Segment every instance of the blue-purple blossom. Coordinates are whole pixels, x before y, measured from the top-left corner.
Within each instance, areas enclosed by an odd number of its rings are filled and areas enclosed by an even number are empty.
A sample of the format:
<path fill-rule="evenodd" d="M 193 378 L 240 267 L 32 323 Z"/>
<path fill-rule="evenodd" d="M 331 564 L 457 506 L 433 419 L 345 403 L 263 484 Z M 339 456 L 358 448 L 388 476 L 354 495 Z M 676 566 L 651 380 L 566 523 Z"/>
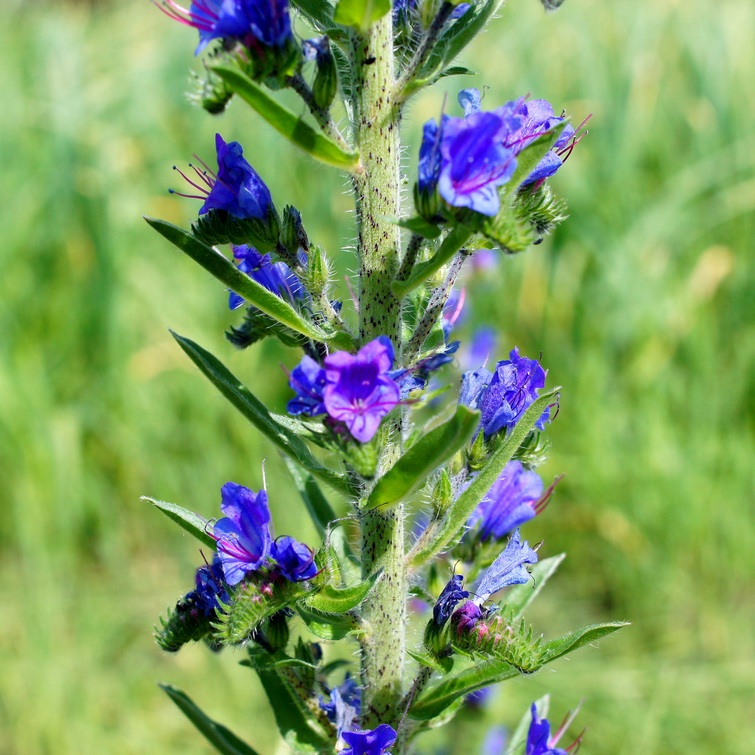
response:
<path fill-rule="evenodd" d="M 424 193 L 431 193 L 435 191 L 440 173 L 441 165 L 441 157 L 440 148 L 441 130 L 433 119 L 423 125 L 423 139 L 420 147 L 418 169 L 418 189 Z"/>
<path fill-rule="evenodd" d="M 544 387 L 547 373 L 537 360 L 532 360 L 519 355 L 518 349 L 514 348 L 510 353 L 510 359 L 499 361 L 493 373 L 483 368 L 463 374 L 459 401 L 473 409 L 481 409 L 481 427 L 486 439 L 505 428 L 513 428 L 527 410 L 537 399 L 539 390 Z M 550 416 L 550 407 L 546 407 L 535 426 L 542 431 Z"/>
<path fill-rule="evenodd" d="M 537 554 L 529 545 L 527 541 L 521 542 L 518 528 L 513 533 L 505 549 L 484 572 L 476 589 L 476 602 L 481 604 L 491 595 L 508 586 L 526 583 L 530 576 L 525 565 L 537 563 L 538 559 Z"/>
<path fill-rule="evenodd" d="M 483 615 L 482 609 L 475 601 L 467 600 L 463 605 L 452 614 L 452 623 L 456 628 L 459 635 L 466 632 L 471 631 Z"/>
<path fill-rule="evenodd" d="M 216 133 L 216 143 L 218 170 L 216 178 L 206 173 L 201 175 L 209 188 L 205 201 L 199 212 L 200 216 L 214 209 L 227 211 L 231 216 L 241 219 L 254 219 L 266 221 L 272 205 L 272 198 L 268 188 L 257 173 L 243 156 L 243 149 L 238 142 L 226 143 L 220 135 Z"/>
<path fill-rule="evenodd" d="M 303 414 L 315 416 L 326 412 L 324 401 L 324 391 L 326 384 L 326 374 L 324 369 L 314 360 L 310 357 L 305 355 L 298 366 L 291 372 L 288 383 L 297 395 L 287 403 L 287 411 L 294 416 Z"/>
<path fill-rule="evenodd" d="M 250 245 L 233 246 L 233 254 L 238 263 L 238 268 L 268 290 L 293 305 L 307 297 L 307 292 L 300 280 L 283 261 L 272 262 L 270 254 L 262 254 Z M 229 297 L 229 308 L 233 310 L 241 307 L 244 303 L 243 297 L 230 290 Z"/>
<path fill-rule="evenodd" d="M 197 29 L 201 40 L 194 54 L 199 54 L 213 38 L 239 42 L 254 52 L 261 44 L 268 47 L 281 47 L 292 37 L 287 0 L 193 0 L 188 11 L 174 0 L 166 0 L 159 6 L 170 18 Z"/>
<path fill-rule="evenodd" d="M 456 606 L 460 601 L 469 597 L 469 592 L 463 589 L 463 575 L 458 574 L 453 576 L 444 587 L 433 608 L 433 620 L 437 627 L 442 627 L 454 611 Z"/>
<path fill-rule="evenodd" d="M 293 582 L 305 581 L 311 579 L 317 574 L 318 570 L 314 560 L 314 552 L 306 545 L 289 536 L 281 536 L 271 543 L 270 558 L 276 564 L 278 572 L 287 580 Z"/>
<path fill-rule="evenodd" d="M 559 729 L 551 737 L 550 730 L 550 724 L 548 720 L 538 716 L 536 704 L 532 703 L 531 709 L 532 721 L 529 728 L 526 745 L 525 755 L 569 755 L 570 751 L 574 749 L 581 739 L 581 735 L 573 744 L 564 749 L 556 746 L 558 741 L 577 715 L 579 707 L 572 713 L 568 714 Z"/>
<path fill-rule="evenodd" d="M 218 556 L 222 565 L 226 581 L 230 585 L 237 585 L 248 572 L 257 570 L 267 564 L 272 542 L 269 527 L 271 518 L 268 506 L 266 491 L 262 490 L 258 493 L 230 481 L 221 488 L 221 510 L 226 515 L 214 524 L 214 536 L 217 542 Z"/>
<path fill-rule="evenodd" d="M 367 442 L 373 438 L 383 417 L 391 411 L 400 401 L 400 390 L 398 384 L 387 374 L 392 370 L 394 355 L 392 344 L 386 336 L 380 336 L 364 346 L 354 355 L 344 352 L 335 352 L 324 359 L 326 384 L 323 395 L 326 412 L 333 419 L 344 423 L 353 437 L 360 442 Z"/>
<path fill-rule="evenodd" d="M 477 526 L 476 537 L 483 542 L 492 539 L 501 540 L 512 531 L 536 516 L 540 512 L 539 504 L 544 504 L 543 495 L 543 483 L 538 474 L 531 470 L 526 470 L 518 459 L 509 462 L 470 517 L 468 524 L 471 529 Z"/>
<path fill-rule="evenodd" d="M 376 729 L 357 732 L 343 732 L 342 737 L 349 747 L 341 751 L 340 755 L 385 755 L 390 747 L 395 743 L 397 736 L 396 731 L 390 726 L 386 724 L 381 724 Z"/>
<path fill-rule="evenodd" d="M 229 604 L 230 600 L 224 575 L 222 564 L 216 555 L 211 565 L 205 565 L 198 568 L 195 577 L 196 588 L 186 595 L 184 601 L 193 603 L 205 616 L 213 616 L 218 608 L 222 608 L 221 603 Z"/>
<path fill-rule="evenodd" d="M 360 714 L 361 706 L 361 691 L 357 682 L 347 673 L 342 684 L 332 689 L 330 693 L 330 699 L 327 703 L 320 700 L 320 707 L 326 712 L 328 719 L 336 725 L 337 735 L 337 740 L 341 738 L 344 731 L 351 731 Z"/>

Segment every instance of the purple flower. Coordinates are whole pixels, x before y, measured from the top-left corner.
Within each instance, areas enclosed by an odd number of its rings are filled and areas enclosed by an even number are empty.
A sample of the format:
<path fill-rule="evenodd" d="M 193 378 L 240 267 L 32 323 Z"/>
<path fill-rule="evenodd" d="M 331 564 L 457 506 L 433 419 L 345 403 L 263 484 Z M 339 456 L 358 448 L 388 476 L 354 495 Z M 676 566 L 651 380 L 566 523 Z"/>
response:
<path fill-rule="evenodd" d="M 361 691 L 356 681 L 347 673 L 342 684 L 338 687 L 333 688 L 330 693 L 330 700 L 327 704 L 320 700 L 320 706 L 326 713 L 330 721 L 336 724 L 337 734 L 337 739 L 340 739 L 344 731 L 351 731 L 355 721 L 359 717 L 361 706 Z"/>
<path fill-rule="evenodd" d="M 305 355 L 300 363 L 292 372 L 289 378 L 289 385 L 296 392 L 296 397 L 290 400 L 287 405 L 287 411 L 294 416 L 304 414 L 313 416 L 325 413 L 324 396 L 324 391 L 326 384 L 326 374 L 324 369 L 310 357 Z"/>
<path fill-rule="evenodd" d="M 475 591 L 477 596 L 475 602 L 482 603 L 491 595 L 508 586 L 526 583 L 529 579 L 529 573 L 524 565 L 537 563 L 538 559 L 536 552 L 530 547 L 527 541 L 521 542 L 518 528 L 513 533 L 505 549 L 485 571 Z"/>
<path fill-rule="evenodd" d="M 293 305 L 307 297 L 307 292 L 300 280 L 286 264 L 280 261 L 273 263 L 269 254 L 261 254 L 252 246 L 243 245 L 233 247 L 234 258 L 238 260 L 238 268 L 268 290 Z M 244 298 L 232 291 L 229 295 L 229 308 L 233 310 L 241 307 L 244 303 Z"/>
<path fill-rule="evenodd" d="M 458 635 L 470 631 L 482 617 L 483 613 L 480 607 L 474 601 L 468 600 L 458 609 L 452 614 L 452 623 L 456 628 Z"/>
<path fill-rule="evenodd" d="M 441 131 L 434 120 L 430 120 L 423 126 L 423 138 L 420 148 L 418 168 L 418 186 L 420 191 L 424 193 L 431 193 L 435 191 L 440 173 L 441 165 L 440 143 Z"/>
<path fill-rule="evenodd" d="M 391 411 L 400 401 L 400 390 L 398 385 L 388 374 L 392 368 L 394 355 L 390 340 L 383 335 L 363 346 L 355 356 L 345 352 L 335 352 L 324 359 L 326 384 L 323 394 L 323 402 L 327 413 L 332 419 L 345 423 L 352 436 L 360 442 L 367 442 L 373 438 L 383 417 Z"/>
<path fill-rule="evenodd" d="M 521 121 L 521 127 L 511 134 L 506 143 L 518 154 L 533 141 L 538 137 L 551 130 L 565 119 L 555 116 L 552 105 L 546 100 L 534 100 L 530 101 L 520 98 L 514 105 L 514 111 Z M 552 148 L 538 164 L 530 175 L 523 181 L 522 186 L 542 181 L 554 174 L 563 163 L 561 153 L 567 148 L 575 132 L 571 126 L 567 124 Z"/>
<path fill-rule="evenodd" d="M 206 174 L 205 181 L 209 188 L 205 201 L 198 214 L 202 215 L 213 209 L 222 210 L 239 219 L 256 219 L 266 221 L 272 205 L 272 199 L 268 188 L 256 172 L 243 156 L 243 149 L 238 142 L 226 143 L 220 135 L 216 133 L 216 143 L 218 170 L 216 178 Z"/>
<path fill-rule="evenodd" d="M 456 324 L 462 320 L 464 313 L 464 305 L 466 297 L 466 292 L 464 288 L 452 290 L 444 306 L 442 314 L 441 323 L 445 341 L 447 342 Z"/>
<path fill-rule="evenodd" d="M 291 31 L 287 0 L 195 0 L 187 10 L 174 0 L 165 0 L 159 8 L 174 20 L 197 29 L 201 40 L 194 54 L 199 54 L 213 38 L 240 42 L 253 50 L 261 44 L 270 47 L 282 47 L 291 36 Z"/>
<path fill-rule="evenodd" d="M 470 517 L 468 524 L 470 528 L 478 524 L 477 538 L 483 542 L 491 539 L 500 540 L 513 530 L 536 516 L 546 503 L 543 497 L 543 481 L 534 471 L 524 469 L 520 461 L 509 462 Z"/>
<path fill-rule="evenodd" d="M 537 360 L 531 360 L 519 355 L 518 349 L 514 348 L 510 353 L 510 359 L 498 362 L 494 374 L 483 368 L 463 374 L 459 401 L 471 408 L 481 410 L 481 425 L 486 439 L 505 428 L 513 428 L 538 397 L 538 391 L 544 387 L 546 372 Z M 550 417 L 550 406 L 546 408 L 534 426 L 541 430 Z"/>
<path fill-rule="evenodd" d="M 469 592 L 463 589 L 463 575 L 457 574 L 452 577 L 443 589 L 433 608 L 433 618 L 434 622 L 438 627 L 442 627 L 452 614 L 456 606 L 460 601 L 469 597 Z"/>
<path fill-rule="evenodd" d="M 276 564 L 281 575 L 289 581 L 294 582 L 305 581 L 312 578 L 317 574 L 318 570 L 314 560 L 314 553 L 308 546 L 289 536 L 282 536 L 273 541 L 270 550 L 270 558 Z"/>
<path fill-rule="evenodd" d="M 529 728 L 526 745 L 525 755 L 567 755 L 581 741 L 582 735 L 566 749 L 556 747 L 558 741 L 577 715 L 579 707 L 572 713 L 567 714 L 565 720 L 554 735 L 550 736 L 550 725 L 547 719 L 538 717 L 536 705 L 534 702 L 531 708 L 532 721 Z"/>
<path fill-rule="evenodd" d="M 271 546 L 271 537 L 269 527 L 271 519 L 267 501 L 267 493 L 263 490 L 257 493 L 245 487 L 229 481 L 221 490 L 221 509 L 225 516 L 216 522 L 214 528 L 214 536 L 217 542 L 218 554 L 226 580 L 229 585 L 237 585 L 249 571 L 254 571 L 267 564 Z"/>
<path fill-rule="evenodd" d="M 204 565 L 198 569 L 195 576 L 196 588 L 185 596 L 184 600 L 193 604 L 207 617 L 213 616 L 218 608 L 222 608 L 221 603 L 230 603 L 230 598 L 228 594 L 222 565 L 217 555 L 211 565 Z"/>
<path fill-rule="evenodd" d="M 342 736 L 348 747 L 341 751 L 341 755 L 384 755 L 389 747 L 395 743 L 397 736 L 396 731 L 390 726 L 386 724 L 380 724 L 377 729 L 357 732 L 344 732 Z"/>

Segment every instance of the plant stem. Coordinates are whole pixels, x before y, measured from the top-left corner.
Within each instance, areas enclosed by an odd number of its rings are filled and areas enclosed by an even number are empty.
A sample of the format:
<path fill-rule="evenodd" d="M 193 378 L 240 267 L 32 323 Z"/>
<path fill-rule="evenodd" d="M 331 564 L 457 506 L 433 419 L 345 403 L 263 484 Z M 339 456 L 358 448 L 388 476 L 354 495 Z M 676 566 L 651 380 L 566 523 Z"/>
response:
<path fill-rule="evenodd" d="M 390 288 L 398 269 L 400 249 L 400 228 L 388 219 L 400 214 L 400 165 L 399 114 L 391 99 L 394 83 L 394 66 L 392 16 L 388 13 L 362 34 L 354 32 L 351 39 L 351 59 L 354 81 L 354 131 L 363 169 L 352 176 L 355 196 L 360 274 L 359 309 L 359 339 L 362 344 L 380 335 L 388 335 L 400 355 L 400 302 Z M 406 601 L 406 568 L 405 564 L 403 506 L 397 506 L 388 511 L 374 510 L 361 516 L 362 571 L 365 577 L 381 569 L 383 575 L 362 606 L 361 614 L 372 630 L 362 642 L 362 728 L 372 728 L 384 722 L 397 728 L 400 719 L 405 659 Z M 381 469 L 395 460 L 399 447 L 389 441 L 381 450 Z M 382 436 L 401 437 L 400 426 Z"/>
<path fill-rule="evenodd" d="M 297 73 L 287 79 L 289 85 L 302 99 L 307 106 L 315 120 L 326 135 L 332 139 L 343 149 L 347 151 L 351 149 L 336 125 L 331 116 L 329 108 L 323 108 L 317 105 L 311 89 L 304 79 L 301 73 Z"/>

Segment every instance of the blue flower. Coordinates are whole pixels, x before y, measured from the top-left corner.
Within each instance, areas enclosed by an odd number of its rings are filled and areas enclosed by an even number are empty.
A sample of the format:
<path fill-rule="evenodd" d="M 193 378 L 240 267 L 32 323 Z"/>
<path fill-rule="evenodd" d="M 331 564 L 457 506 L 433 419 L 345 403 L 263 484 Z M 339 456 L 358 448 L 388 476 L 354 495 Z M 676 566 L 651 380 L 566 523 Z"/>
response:
<path fill-rule="evenodd" d="M 510 359 L 498 362 L 494 374 L 484 368 L 463 374 L 459 401 L 470 407 L 481 411 L 481 427 L 486 439 L 503 429 L 513 428 L 538 397 L 538 391 L 544 387 L 546 374 L 539 361 L 520 356 L 517 347 L 510 352 Z M 550 417 L 550 406 L 546 408 L 534 426 L 541 430 Z"/>
<path fill-rule="evenodd" d="M 526 583 L 529 579 L 529 573 L 526 568 L 526 564 L 535 564 L 538 560 L 537 554 L 529 545 L 527 541 L 521 542 L 518 528 L 513 533 L 505 549 L 485 571 L 475 591 L 476 595 L 475 602 L 479 604 L 487 600 L 489 596 L 508 586 Z"/>
<path fill-rule="evenodd" d="M 234 258 L 238 260 L 238 268 L 268 290 L 285 300 L 293 306 L 307 297 L 307 292 L 300 280 L 284 262 L 280 261 L 273 263 L 270 254 L 261 254 L 252 246 L 242 245 L 233 247 Z M 244 303 L 244 298 L 232 291 L 229 295 L 229 308 L 233 310 L 241 307 Z"/>
<path fill-rule="evenodd" d="M 270 551 L 270 558 L 277 565 L 279 573 L 287 580 L 293 582 L 305 581 L 311 579 L 317 574 L 318 570 L 314 560 L 314 553 L 308 546 L 289 536 L 282 536 L 273 541 Z"/>
<path fill-rule="evenodd" d="M 581 734 L 574 743 L 565 749 L 556 747 L 559 740 L 576 716 L 579 709 L 579 705 L 573 713 L 569 713 L 555 734 L 551 737 L 550 730 L 550 725 L 547 719 L 538 717 L 536 704 L 532 703 L 531 709 L 532 721 L 529 728 L 526 745 L 525 755 L 568 755 L 581 740 Z"/>
<path fill-rule="evenodd" d="M 205 565 L 197 569 L 195 577 L 196 588 L 185 596 L 184 600 L 193 604 L 207 617 L 213 616 L 218 608 L 222 608 L 221 603 L 229 604 L 230 600 L 227 590 L 222 564 L 216 555 L 211 565 Z"/>
<path fill-rule="evenodd" d="M 231 216 L 241 219 L 255 219 L 267 221 L 272 205 L 272 199 L 268 188 L 256 172 L 243 156 L 243 149 L 238 142 L 226 143 L 220 135 L 216 133 L 216 146 L 218 166 L 217 177 L 206 175 L 206 182 L 210 188 L 199 214 L 204 214 L 214 209 L 227 211 Z"/>
<path fill-rule="evenodd" d="M 237 585 L 249 571 L 254 571 L 267 565 L 272 543 L 269 527 L 271 519 L 267 499 L 267 493 L 263 490 L 257 493 L 245 487 L 229 481 L 221 490 L 221 509 L 225 516 L 216 522 L 214 528 L 214 536 L 217 542 L 218 554 L 226 580 L 229 585 Z"/>
<path fill-rule="evenodd" d="M 323 401 L 327 414 L 333 419 L 344 423 L 353 437 L 360 442 L 367 442 L 373 438 L 383 417 L 391 411 L 400 401 L 400 390 L 398 385 L 388 374 L 392 368 L 394 356 L 392 344 L 386 336 L 380 336 L 362 347 L 355 356 L 345 352 L 335 352 L 324 359 L 326 384 L 323 394 Z"/>
<path fill-rule="evenodd" d="M 423 126 L 423 138 L 420 148 L 418 170 L 418 186 L 420 191 L 424 193 L 431 193 L 435 191 L 440 173 L 441 165 L 441 158 L 440 147 L 441 131 L 434 120 L 430 120 Z"/>
<path fill-rule="evenodd" d="M 340 755 L 384 755 L 395 742 L 397 737 L 396 731 L 390 726 L 386 724 L 381 724 L 376 729 L 357 732 L 344 732 L 342 736 L 348 747 L 341 751 Z"/>
<path fill-rule="evenodd" d="M 181 6 L 174 0 L 165 0 L 159 7 L 171 18 L 183 24 L 197 29 L 200 37 L 199 44 L 195 51 L 195 55 L 200 53 L 212 39 L 220 39 L 239 42 L 252 50 L 260 44 L 270 47 L 282 47 L 291 36 L 291 31 L 287 0 L 194 0 L 188 10 Z"/>
<path fill-rule="evenodd" d="M 544 505 L 542 479 L 533 471 L 524 469 L 521 462 L 515 460 L 509 462 L 470 517 L 468 524 L 471 529 L 478 524 L 477 537 L 482 542 L 492 539 L 500 540 L 512 531 L 536 516 Z"/>
<path fill-rule="evenodd" d="M 329 720 L 336 724 L 337 740 L 341 738 L 344 731 L 351 731 L 360 714 L 361 704 L 361 691 L 356 681 L 347 673 L 342 684 L 338 687 L 333 688 L 330 693 L 330 700 L 327 704 L 320 700 L 320 706 L 326 713 Z"/>
<path fill-rule="evenodd" d="M 482 748 L 481 755 L 502 755 L 506 752 L 507 734 L 505 727 L 501 726 L 493 726 L 488 731 L 484 740 Z"/>
<path fill-rule="evenodd" d="M 469 592 L 463 589 L 463 575 L 457 574 L 452 577 L 443 589 L 433 608 L 433 620 L 437 627 L 442 627 L 454 611 L 456 606 L 460 601 L 469 597 Z"/>
<path fill-rule="evenodd" d="M 326 384 L 326 374 L 324 369 L 310 357 L 305 355 L 298 366 L 292 371 L 289 380 L 289 385 L 296 392 L 296 397 L 290 400 L 287 405 L 287 411 L 293 415 L 305 414 L 311 416 L 315 416 L 326 412 L 324 401 L 324 391 Z"/>

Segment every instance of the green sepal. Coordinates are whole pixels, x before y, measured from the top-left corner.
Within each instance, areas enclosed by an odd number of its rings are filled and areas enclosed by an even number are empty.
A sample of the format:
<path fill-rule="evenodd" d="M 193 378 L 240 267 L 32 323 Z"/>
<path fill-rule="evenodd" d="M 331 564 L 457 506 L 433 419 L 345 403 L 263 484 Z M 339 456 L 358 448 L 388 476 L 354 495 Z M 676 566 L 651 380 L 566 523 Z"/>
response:
<path fill-rule="evenodd" d="M 275 208 L 271 204 L 266 221 L 255 218 L 237 218 L 225 210 L 219 209 L 212 209 L 198 217 L 192 224 L 192 232 L 198 240 L 210 246 L 218 244 L 250 244 L 263 253 L 272 252 L 276 250 L 280 232 L 280 219 Z"/>
<path fill-rule="evenodd" d="M 256 751 L 240 739 L 226 727 L 210 718 L 194 703 L 190 697 L 177 687 L 164 683 L 159 683 L 160 687 L 195 726 L 199 731 L 215 748 L 221 755 L 259 755 Z"/>
<path fill-rule="evenodd" d="M 365 511 L 379 507 L 389 507 L 397 504 L 411 495 L 424 484 L 430 475 L 469 443 L 479 425 L 480 413 L 460 404 L 451 418 L 437 427 L 423 433 L 417 442 L 408 449 L 378 481 L 363 507 Z"/>
<path fill-rule="evenodd" d="M 168 609 L 166 617 L 159 617 L 160 627 L 156 626 L 154 635 L 156 643 L 164 651 L 173 653 L 177 652 L 186 644 L 190 642 L 197 642 L 209 637 L 213 630 L 214 616 L 206 616 L 203 611 L 198 608 L 192 599 L 183 598 L 178 600 L 174 608 Z"/>
<path fill-rule="evenodd" d="M 387 14 L 391 9 L 391 0 L 338 0 L 334 15 L 334 21 L 340 24 L 353 27 L 363 32 L 367 30 L 371 24 Z"/>
<path fill-rule="evenodd" d="M 204 545 L 215 551 L 216 549 L 216 542 L 212 536 L 207 532 L 210 522 L 199 515 L 175 504 L 154 499 L 143 495 L 140 500 L 146 501 L 150 503 L 194 537 Z"/>
<path fill-rule="evenodd" d="M 210 68 L 219 76 L 246 102 L 263 118 L 281 134 L 317 160 L 341 169 L 352 171 L 359 163 L 359 153 L 344 150 L 333 141 L 294 113 L 282 105 L 262 87 L 253 81 L 237 68 L 223 65 L 215 65 Z"/>
<path fill-rule="evenodd" d="M 147 222 L 175 246 L 190 257 L 217 279 L 230 289 L 244 298 L 247 303 L 256 307 L 292 330 L 316 341 L 327 341 L 332 339 L 305 319 L 289 304 L 244 273 L 223 255 L 182 229 L 166 221 L 145 217 Z"/>
<path fill-rule="evenodd" d="M 326 730 L 308 709 L 304 697 L 308 696 L 313 706 L 317 706 L 317 701 L 312 691 L 304 688 L 302 683 L 298 682 L 296 691 L 292 686 L 285 668 L 275 668 L 274 663 L 281 658 L 282 654 L 270 655 L 254 644 L 249 644 L 247 648 L 249 655 L 250 665 L 258 675 L 273 712 L 279 731 L 288 745 L 297 752 L 311 753 L 332 752 L 335 744 L 335 731 Z M 328 722 L 323 711 L 321 718 Z M 296 673 L 294 668 L 287 673 Z M 292 677 L 296 683 L 298 677 Z"/>
<path fill-rule="evenodd" d="M 337 641 L 360 632 L 360 624 L 354 617 L 346 614 L 329 614 L 309 609 L 299 605 L 296 609 L 309 631 L 320 639 L 331 641 Z"/>
<path fill-rule="evenodd" d="M 529 408 L 501 444 L 491 455 L 489 459 L 469 485 L 449 508 L 445 518 L 433 530 L 429 539 L 421 538 L 410 555 L 412 566 L 417 567 L 425 563 L 449 545 L 465 525 L 470 515 L 498 478 L 509 461 L 542 415 L 545 409 L 559 393 L 561 387 L 556 387 L 541 395 Z"/>
<path fill-rule="evenodd" d="M 257 429 L 282 451 L 293 459 L 305 469 L 335 489 L 350 495 L 354 493 L 352 484 L 345 476 L 323 466 L 318 462 L 301 439 L 291 431 L 276 421 L 264 405 L 216 358 L 197 344 L 176 334 L 171 333 L 181 348 L 212 383 Z"/>
<path fill-rule="evenodd" d="M 306 596 L 302 602 L 307 608 L 326 613 L 334 613 L 338 614 L 350 611 L 357 607 L 366 597 L 372 589 L 383 572 L 378 571 L 355 586 L 341 588 L 335 587 L 330 583 L 324 585 L 318 590 Z"/>
<path fill-rule="evenodd" d="M 507 592 L 503 607 L 506 612 L 512 614 L 513 619 L 520 619 L 528 605 L 536 598 L 547 582 L 556 571 L 567 555 L 563 553 L 558 555 L 539 561 L 529 570 L 534 584 L 530 582 L 513 586 Z"/>
<path fill-rule="evenodd" d="M 394 294 L 401 299 L 408 293 L 429 279 L 455 256 L 473 234 L 470 229 L 460 225 L 453 229 L 446 237 L 437 251 L 430 260 L 416 265 L 407 281 L 395 281 L 392 287 Z"/>

